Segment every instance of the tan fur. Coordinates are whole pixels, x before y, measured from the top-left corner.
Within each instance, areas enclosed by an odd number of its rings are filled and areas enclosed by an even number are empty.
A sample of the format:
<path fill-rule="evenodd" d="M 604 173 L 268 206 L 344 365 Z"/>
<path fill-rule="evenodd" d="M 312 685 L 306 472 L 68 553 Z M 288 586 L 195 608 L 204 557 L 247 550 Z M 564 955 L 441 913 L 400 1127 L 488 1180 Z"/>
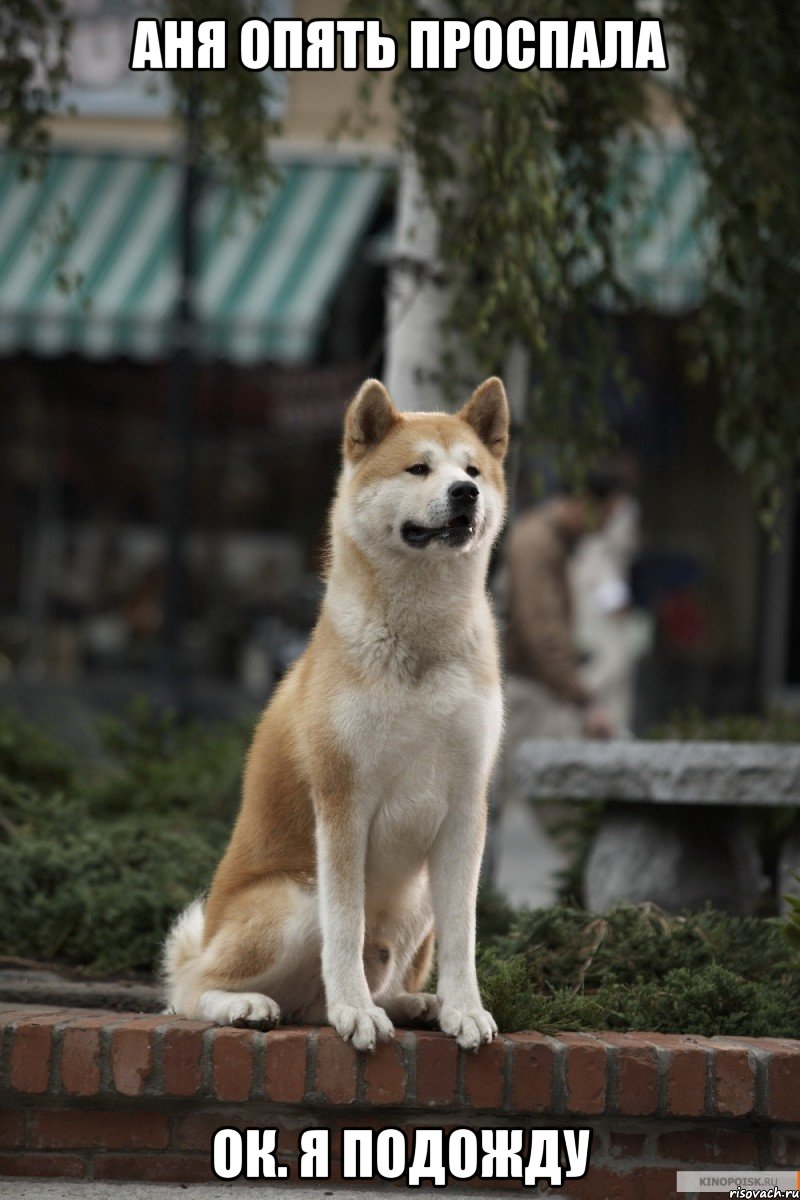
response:
<path fill-rule="evenodd" d="M 196 909 L 168 941 L 164 958 L 173 1007 L 189 1016 L 209 1015 L 216 1020 L 273 1020 L 278 1010 L 308 1020 L 324 1018 L 325 1003 L 319 969 L 321 937 L 317 918 L 318 856 L 323 846 L 327 873 L 348 896 L 359 881 L 352 879 L 354 844 L 366 846 L 362 947 L 364 973 L 372 996 L 388 988 L 386 1008 L 395 1017 L 435 1014 L 435 999 L 398 993 L 421 993 L 431 967 L 434 943 L 425 860 L 411 856 L 406 874 L 389 884 L 392 860 L 374 874 L 369 865 L 403 816 L 390 807 L 367 819 L 360 794 L 369 755 L 401 726 L 382 727 L 384 694 L 389 712 L 395 695 L 408 691 L 410 705 L 419 688 L 437 687 L 436 679 L 461 679 L 495 698 L 500 689 L 495 635 L 485 599 L 483 575 L 505 501 L 502 461 L 507 442 L 507 410 L 500 382 L 488 380 L 459 415 L 398 413 L 377 381 L 367 382 L 347 414 L 343 446 L 344 468 L 331 515 L 331 547 L 325 603 L 307 650 L 280 685 L 257 726 L 246 762 L 241 807 L 230 843 L 214 877 L 204 910 Z M 418 578 L 417 590 L 405 595 L 406 571 L 387 572 L 382 550 L 359 532 L 360 510 L 375 526 L 370 497 L 388 486 L 413 497 L 415 485 L 406 472 L 429 443 L 443 457 L 467 454 L 492 505 L 492 527 L 469 563 L 459 551 L 397 551 L 407 555 L 409 579 Z M 483 840 L 486 778 L 494 749 L 490 744 L 474 784 L 478 792 L 465 852 L 479 860 Z M 354 742 L 347 722 L 360 719 L 356 696 L 378 707 Z M 370 1047 L 370 1033 L 355 1007 L 354 1043 Z M 267 1009 L 257 1003 L 262 991 L 275 998 Z M 243 993 L 242 1004 L 225 1002 L 228 992 Z M 371 1009 L 379 1037 L 385 1027 Z M 441 816 L 432 815 L 432 838 Z M 406 758 L 397 744 L 400 768 Z M 447 469 L 464 475 L 458 464 Z"/>
<path fill-rule="evenodd" d="M 435 936 L 432 929 L 420 944 L 414 956 L 404 979 L 404 988 L 407 993 L 415 993 L 423 991 L 432 969 L 435 946 Z"/>

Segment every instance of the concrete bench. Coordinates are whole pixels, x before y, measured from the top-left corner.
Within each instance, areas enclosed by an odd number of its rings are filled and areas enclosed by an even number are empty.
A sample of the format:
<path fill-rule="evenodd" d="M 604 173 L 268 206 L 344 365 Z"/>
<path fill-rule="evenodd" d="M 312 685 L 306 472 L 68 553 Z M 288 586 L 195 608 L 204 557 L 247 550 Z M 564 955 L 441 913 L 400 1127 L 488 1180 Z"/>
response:
<path fill-rule="evenodd" d="M 584 899 L 589 909 L 600 912 L 617 903 L 651 901 L 672 912 L 700 907 L 707 902 L 733 913 L 752 914 L 767 885 L 760 856 L 742 818 L 742 807 L 800 806 L 800 746 L 749 743 L 528 740 L 520 745 L 517 758 L 518 781 L 530 799 L 573 802 L 608 801 L 587 861 L 584 878 Z M 796 824 L 779 856 L 779 895 L 800 890 L 791 873 L 800 867 L 800 827 Z"/>

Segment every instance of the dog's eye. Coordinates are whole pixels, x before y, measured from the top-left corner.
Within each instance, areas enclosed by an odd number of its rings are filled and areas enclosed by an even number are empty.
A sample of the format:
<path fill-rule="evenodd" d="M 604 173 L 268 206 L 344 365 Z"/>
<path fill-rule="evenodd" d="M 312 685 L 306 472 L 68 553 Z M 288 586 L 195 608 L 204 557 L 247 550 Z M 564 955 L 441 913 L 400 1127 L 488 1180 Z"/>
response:
<path fill-rule="evenodd" d="M 474 478 L 480 475 L 480 471 L 475 465 L 469 465 L 465 468 L 467 473 L 470 477 Z"/>
<path fill-rule="evenodd" d="M 430 467 L 424 463 L 418 463 L 406 468 L 407 472 L 413 475 L 422 476 L 427 476 L 430 472 Z"/>

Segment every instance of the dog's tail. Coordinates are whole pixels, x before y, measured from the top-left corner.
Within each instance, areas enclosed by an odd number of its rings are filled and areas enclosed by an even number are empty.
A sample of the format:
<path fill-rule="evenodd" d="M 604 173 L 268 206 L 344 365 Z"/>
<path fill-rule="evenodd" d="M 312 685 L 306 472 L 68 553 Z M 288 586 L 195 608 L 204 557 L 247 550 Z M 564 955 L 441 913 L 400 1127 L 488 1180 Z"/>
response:
<path fill-rule="evenodd" d="M 193 1005 L 187 1003 L 187 991 L 193 991 L 192 984 L 203 948 L 204 920 L 204 900 L 198 897 L 175 920 L 167 935 L 161 960 L 161 973 L 168 1011 L 172 1011 L 187 1015 L 193 1015 L 185 1010 Z"/>

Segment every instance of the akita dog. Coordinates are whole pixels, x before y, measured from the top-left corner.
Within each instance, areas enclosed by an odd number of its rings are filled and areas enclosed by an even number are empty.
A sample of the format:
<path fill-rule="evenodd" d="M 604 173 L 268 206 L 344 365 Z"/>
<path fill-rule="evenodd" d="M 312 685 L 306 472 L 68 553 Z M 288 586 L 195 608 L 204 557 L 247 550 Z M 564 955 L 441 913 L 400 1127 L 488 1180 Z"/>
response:
<path fill-rule="evenodd" d="M 319 619 L 307 650 L 280 684 L 256 728 L 246 765 L 240 814 L 205 903 L 197 901 L 178 918 L 167 939 L 163 961 L 169 1004 L 179 1014 L 223 1024 L 273 1025 L 281 1018 L 329 1024 L 361 1051 L 393 1036 L 393 1022 L 435 1021 L 464 1048 L 475 1048 L 495 1035 L 496 1023 L 481 1003 L 475 969 L 475 906 L 486 819 L 486 791 L 501 732 L 502 704 L 496 633 L 486 592 L 487 562 L 506 510 L 502 464 L 508 445 L 508 407 L 502 382 L 493 377 L 482 384 L 457 415 L 399 412 L 380 381 L 366 380 L 346 412 L 341 476 L 331 514 L 327 585 Z M 423 991 L 433 962 L 434 932 L 438 946 L 438 996 Z"/>

